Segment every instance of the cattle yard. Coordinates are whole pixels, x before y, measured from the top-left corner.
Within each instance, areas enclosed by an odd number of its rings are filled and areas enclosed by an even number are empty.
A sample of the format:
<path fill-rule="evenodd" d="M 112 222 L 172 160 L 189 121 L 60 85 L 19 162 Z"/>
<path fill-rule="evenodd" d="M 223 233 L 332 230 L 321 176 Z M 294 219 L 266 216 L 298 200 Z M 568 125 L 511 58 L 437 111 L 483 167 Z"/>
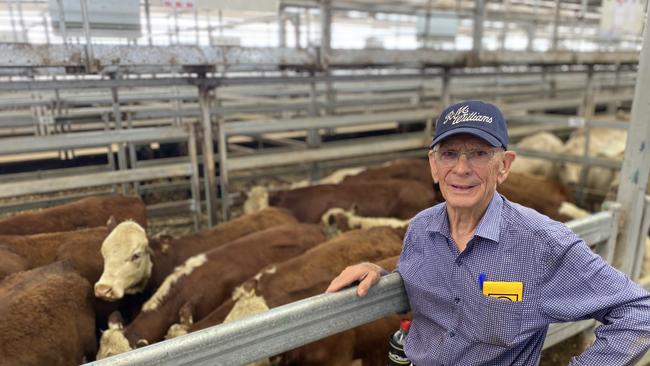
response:
<path fill-rule="evenodd" d="M 0 357 L 11 364 L 172 365 L 384 365 L 389 336 L 410 308 L 399 274 L 386 275 L 368 295 L 360 300 L 351 288 L 334 294 L 322 294 L 330 280 L 346 266 L 363 261 L 379 262 L 394 269 L 407 223 L 414 214 L 443 200 L 429 173 L 426 154 L 439 112 L 452 102 L 476 98 L 497 104 L 506 115 L 511 148 L 518 156 L 511 174 L 497 189 L 504 196 L 564 223 L 582 237 L 595 252 L 650 291 L 650 198 L 647 194 L 650 104 L 643 102 L 650 89 L 650 38 L 647 28 L 635 35 L 601 33 L 609 1 L 386 1 L 290 0 L 247 2 L 159 1 L 115 1 L 116 11 L 85 1 L 8 0 L 0 6 L 0 64 L 0 310 L 0 334 L 19 323 L 18 330 L 0 339 Z M 547 336 L 540 365 L 566 364 L 590 342 L 596 321 L 552 324 Z M 133 11 L 138 13 L 137 26 L 122 24 Z M 358 46 L 349 34 L 371 34 Z M 650 354 L 637 364 L 650 364 Z M 59 325 L 64 339 L 54 336 Z"/>

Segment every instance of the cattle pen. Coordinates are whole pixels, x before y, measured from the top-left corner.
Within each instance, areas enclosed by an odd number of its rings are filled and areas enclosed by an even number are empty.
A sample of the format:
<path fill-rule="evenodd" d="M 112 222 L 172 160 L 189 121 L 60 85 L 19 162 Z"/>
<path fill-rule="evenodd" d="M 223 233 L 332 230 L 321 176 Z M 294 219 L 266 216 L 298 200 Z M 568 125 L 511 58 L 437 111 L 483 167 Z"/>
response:
<path fill-rule="evenodd" d="M 11 21 L 0 28 L 0 220 L 94 196 L 122 195 L 141 198 L 150 222 L 162 239 L 170 234 L 177 219 L 183 234 L 201 232 L 242 217 L 252 186 L 263 185 L 272 192 L 327 182 L 327 174 L 342 169 L 371 169 L 392 161 L 424 159 L 439 112 L 453 101 L 482 98 L 499 105 L 506 116 L 512 147 L 519 157 L 537 159 L 551 167 L 552 175 L 542 177 L 556 184 L 586 216 L 565 223 L 599 255 L 650 292 L 650 239 L 649 152 L 650 34 L 646 17 L 648 1 L 615 2 L 606 0 L 537 1 L 497 0 L 408 1 L 266 0 L 260 2 L 115 0 L 115 10 L 88 0 L 9 0 L 0 15 Z M 217 325 L 100 360 L 83 358 L 87 365 L 244 365 L 282 353 L 390 315 L 406 313 L 410 308 L 400 276 L 394 273 L 384 276 L 365 298 L 356 297 L 354 289 L 308 297 L 240 320 Z M 599 323 L 593 320 L 551 325 L 544 344 L 545 351 L 577 335 L 588 339 Z M 616 20 L 616 7 L 625 5 L 637 29 L 604 29 Z M 547 133 L 563 147 L 556 150 L 526 146 L 526 138 Z M 544 202 L 544 193 L 528 186 L 522 194 Z M 650 365 L 650 353 L 637 364 Z M 5 243 L 0 240 L 0 256 L 4 256 Z M 0 257 L 0 287 L 4 274 Z"/>

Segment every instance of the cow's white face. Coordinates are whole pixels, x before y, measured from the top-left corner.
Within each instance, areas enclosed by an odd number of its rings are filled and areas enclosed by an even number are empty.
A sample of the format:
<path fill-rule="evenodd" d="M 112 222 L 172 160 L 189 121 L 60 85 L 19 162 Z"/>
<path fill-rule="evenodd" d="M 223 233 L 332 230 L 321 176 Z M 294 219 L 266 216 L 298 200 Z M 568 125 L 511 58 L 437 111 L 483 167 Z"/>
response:
<path fill-rule="evenodd" d="M 99 350 L 96 357 L 98 360 L 130 351 L 132 350 L 129 344 L 128 339 L 124 336 L 122 326 L 116 326 L 109 324 L 109 329 L 103 332 L 100 341 Z"/>
<path fill-rule="evenodd" d="M 122 298 L 126 294 L 138 293 L 143 290 L 151 274 L 152 264 L 149 245 L 145 230 L 139 225 L 132 221 L 127 221 L 118 225 L 107 237 L 102 244 L 101 251 L 104 261 L 104 270 L 100 279 L 95 285 L 95 295 L 105 300 L 114 301 Z"/>
<path fill-rule="evenodd" d="M 127 338 L 124 334 L 124 329 L 122 317 L 119 312 L 115 311 L 109 316 L 108 323 L 108 329 L 102 332 L 102 337 L 101 335 L 99 350 L 96 356 L 97 360 L 124 353 L 133 350 Z M 138 348 L 139 347 L 148 345 L 148 341 L 141 339 L 136 342 Z"/>

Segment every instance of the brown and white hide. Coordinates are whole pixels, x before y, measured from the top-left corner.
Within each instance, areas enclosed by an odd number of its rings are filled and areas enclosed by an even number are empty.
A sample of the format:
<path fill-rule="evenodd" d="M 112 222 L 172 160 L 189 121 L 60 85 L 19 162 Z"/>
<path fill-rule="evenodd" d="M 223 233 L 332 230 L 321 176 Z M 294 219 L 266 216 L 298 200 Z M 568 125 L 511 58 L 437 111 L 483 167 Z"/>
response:
<path fill-rule="evenodd" d="M 239 312 L 238 317 L 243 317 L 242 313 L 251 308 L 257 313 L 261 307 L 260 302 L 269 309 L 323 293 L 332 279 L 347 266 L 365 261 L 376 262 L 382 259 L 397 256 L 401 250 L 404 230 L 385 227 L 376 227 L 371 229 L 350 231 L 319 245 L 296 257 L 266 268 L 240 286 L 232 298 L 226 301 L 209 315 L 191 326 L 190 331 L 198 330 L 221 323 L 235 312 Z M 295 357 L 287 355 L 287 360 L 299 359 L 296 364 L 335 365 L 334 361 L 342 357 L 335 348 L 339 344 L 335 341 L 330 340 L 325 342 L 333 345 L 329 352 L 304 352 Z M 351 362 L 351 353 L 346 359 Z"/>
<path fill-rule="evenodd" d="M 9 235 L 21 235 L 52 232 L 69 231 L 86 228 L 105 226 L 112 215 L 119 222 L 131 219 L 137 222 L 143 227 L 147 226 L 146 208 L 143 202 L 137 197 L 128 197 L 116 195 L 110 196 L 93 196 L 69 203 L 37 211 L 22 213 L 0 220 L 0 234 Z"/>
<path fill-rule="evenodd" d="M 401 219 L 409 219 L 422 210 L 431 206 L 435 203 L 435 195 L 431 187 L 414 180 L 383 180 L 385 181 L 355 183 L 332 185 L 318 185 L 290 190 L 273 192 L 269 194 L 268 202 L 270 206 L 281 207 L 287 209 L 302 222 L 318 223 L 325 212 L 329 209 L 337 207 L 347 210 L 355 209 L 358 215 L 370 217 L 393 217 Z"/>
<path fill-rule="evenodd" d="M 213 249 L 254 232 L 278 225 L 297 223 L 296 219 L 284 210 L 276 208 L 268 208 L 253 214 L 245 215 L 194 234 L 179 238 L 174 238 L 167 236 L 155 239 L 148 238 L 144 229 L 132 223 L 123 223 L 117 226 L 103 242 L 101 251 L 104 261 L 104 269 L 101 277 L 95 285 L 95 295 L 111 302 L 121 298 L 126 294 L 136 294 L 146 289 L 154 291 L 172 271 L 176 267 L 192 256 Z"/>
<path fill-rule="evenodd" d="M 269 228 L 240 238 L 220 247 L 190 258 L 183 264 L 179 266 L 165 280 L 155 293 L 142 307 L 142 311 L 124 330 L 124 336 L 128 339 L 131 349 L 140 344 L 149 344 L 162 340 L 170 326 L 177 321 L 180 309 L 184 306 L 192 306 L 194 319 L 200 319 L 227 299 L 235 287 L 271 263 L 283 261 L 300 254 L 326 239 L 318 225 L 304 224 L 289 224 Z M 97 357 L 104 357 L 121 351 L 112 349 L 110 344 L 106 344 Z"/>
<path fill-rule="evenodd" d="M 28 271 L 12 274 L 0 283 L 0 365 L 56 365 L 67 366 L 80 364 L 87 360 L 92 360 L 96 349 L 95 322 L 92 304 L 92 288 L 89 282 L 64 263 L 59 262 Z"/>

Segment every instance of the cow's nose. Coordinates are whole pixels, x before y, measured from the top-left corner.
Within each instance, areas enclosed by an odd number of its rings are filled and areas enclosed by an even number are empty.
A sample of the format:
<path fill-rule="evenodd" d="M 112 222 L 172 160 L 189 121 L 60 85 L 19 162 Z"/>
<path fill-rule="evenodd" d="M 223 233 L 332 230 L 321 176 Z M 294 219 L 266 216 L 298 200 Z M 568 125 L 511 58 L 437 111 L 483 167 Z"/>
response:
<path fill-rule="evenodd" d="M 95 287 L 95 296 L 99 298 L 107 299 L 111 299 L 115 297 L 114 296 L 113 291 L 111 286 L 103 284 L 96 284 Z"/>

